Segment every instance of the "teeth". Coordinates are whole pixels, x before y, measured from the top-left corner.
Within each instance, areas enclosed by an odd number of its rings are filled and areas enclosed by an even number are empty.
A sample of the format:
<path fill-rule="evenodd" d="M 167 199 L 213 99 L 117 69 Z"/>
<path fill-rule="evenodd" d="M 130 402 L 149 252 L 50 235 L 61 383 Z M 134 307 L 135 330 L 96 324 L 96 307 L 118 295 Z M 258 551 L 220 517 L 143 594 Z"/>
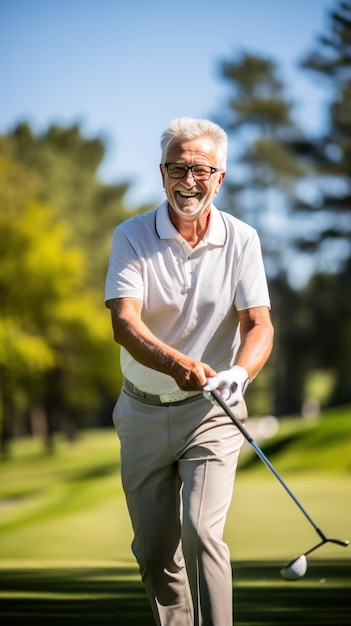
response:
<path fill-rule="evenodd" d="M 179 193 L 183 196 L 188 197 L 192 197 L 196 196 L 197 192 L 196 191 L 192 191 L 186 192 L 188 191 L 179 191 Z"/>

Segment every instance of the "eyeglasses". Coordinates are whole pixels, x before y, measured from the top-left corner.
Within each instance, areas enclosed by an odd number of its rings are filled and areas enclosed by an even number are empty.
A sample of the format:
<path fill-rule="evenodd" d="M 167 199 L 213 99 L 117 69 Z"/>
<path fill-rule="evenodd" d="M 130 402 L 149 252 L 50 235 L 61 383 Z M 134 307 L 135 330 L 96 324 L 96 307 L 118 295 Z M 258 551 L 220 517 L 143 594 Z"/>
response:
<path fill-rule="evenodd" d="M 170 178 L 176 179 L 180 179 L 184 178 L 190 170 L 195 181 L 204 181 L 209 180 L 212 174 L 218 171 L 216 168 L 210 166 L 204 165 L 195 165 L 189 166 L 185 164 L 179 163 L 166 163 L 165 167 Z"/>

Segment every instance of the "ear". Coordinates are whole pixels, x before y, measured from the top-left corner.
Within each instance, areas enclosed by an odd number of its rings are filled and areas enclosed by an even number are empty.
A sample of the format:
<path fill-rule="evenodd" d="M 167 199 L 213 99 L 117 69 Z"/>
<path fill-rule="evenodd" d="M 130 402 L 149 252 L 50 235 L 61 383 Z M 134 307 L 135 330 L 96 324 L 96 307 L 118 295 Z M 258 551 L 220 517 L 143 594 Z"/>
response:
<path fill-rule="evenodd" d="M 226 174 L 226 172 L 222 171 L 224 172 L 220 172 L 217 183 L 215 192 L 217 195 L 219 191 Z"/>
<path fill-rule="evenodd" d="M 164 188 L 165 186 L 165 169 L 163 164 L 162 163 L 159 165 L 162 178 L 163 186 Z"/>

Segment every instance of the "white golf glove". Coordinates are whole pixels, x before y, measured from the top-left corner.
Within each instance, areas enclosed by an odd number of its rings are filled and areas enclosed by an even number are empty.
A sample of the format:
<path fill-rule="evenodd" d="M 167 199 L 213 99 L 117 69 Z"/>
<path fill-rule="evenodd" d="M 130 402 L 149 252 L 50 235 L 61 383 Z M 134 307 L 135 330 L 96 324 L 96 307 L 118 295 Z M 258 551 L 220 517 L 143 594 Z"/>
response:
<path fill-rule="evenodd" d="M 234 406 L 243 400 L 244 394 L 249 383 L 249 379 L 247 371 L 243 367 L 235 365 L 230 369 L 220 372 L 215 377 L 207 378 L 207 382 L 203 389 L 203 394 L 205 398 L 215 405 L 217 404 L 211 393 L 212 390 L 216 390 L 223 400 L 230 406 Z"/>

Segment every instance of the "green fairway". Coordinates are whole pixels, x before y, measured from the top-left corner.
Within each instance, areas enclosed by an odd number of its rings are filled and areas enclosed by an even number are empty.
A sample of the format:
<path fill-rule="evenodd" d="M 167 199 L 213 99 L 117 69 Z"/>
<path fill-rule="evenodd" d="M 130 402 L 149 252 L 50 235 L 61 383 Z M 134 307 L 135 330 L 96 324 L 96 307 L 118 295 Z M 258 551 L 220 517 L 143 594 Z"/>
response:
<path fill-rule="evenodd" d="M 102 431 L 83 432 L 76 443 L 71 444 L 57 436 L 55 454 L 47 456 L 38 440 L 19 440 L 14 444 L 12 457 L 0 463 L 0 624 L 24 624 L 27 620 L 36 624 L 85 624 L 152 625 L 153 621 L 130 550 L 132 535 L 120 480 L 118 440 L 112 428 Z M 290 583 L 280 579 L 279 570 L 283 564 L 319 542 L 319 537 L 276 479 L 247 444 L 242 452 L 232 503 L 228 516 L 225 535 L 233 559 L 236 626 L 299 624 L 351 625 L 350 601 L 351 595 L 351 549 L 327 544 L 309 557 L 307 574 L 301 581 Z M 310 515 L 327 536 L 351 540 L 351 415 L 349 410 L 331 413 L 319 421 L 285 420 L 275 438 L 261 443 L 264 450 Z"/>
<path fill-rule="evenodd" d="M 102 626 L 112 624 L 116 626 L 152 626 L 154 622 L 135 566 L 127 562 L 112 565 L 107 563 L 70 567 L 63 563 L 59 566 L 45 567 L 40 563 L 2 568 L 0 572 L 0 621 L 5 626 L 18 626 L 24 623 L 76 626 L 83 624 Z M 234 565 L 234 597 L 236 626 L 282 626 L 286 624 L 297 626 L 349 626 L 351 613 L 351 594 L 350 561 L 325 561 L 314 562 L 303 580 L 296 583 L 288 583 L 277 578 L 279 563 L 259 561 L 245 563 L 239 562 Z"/>

